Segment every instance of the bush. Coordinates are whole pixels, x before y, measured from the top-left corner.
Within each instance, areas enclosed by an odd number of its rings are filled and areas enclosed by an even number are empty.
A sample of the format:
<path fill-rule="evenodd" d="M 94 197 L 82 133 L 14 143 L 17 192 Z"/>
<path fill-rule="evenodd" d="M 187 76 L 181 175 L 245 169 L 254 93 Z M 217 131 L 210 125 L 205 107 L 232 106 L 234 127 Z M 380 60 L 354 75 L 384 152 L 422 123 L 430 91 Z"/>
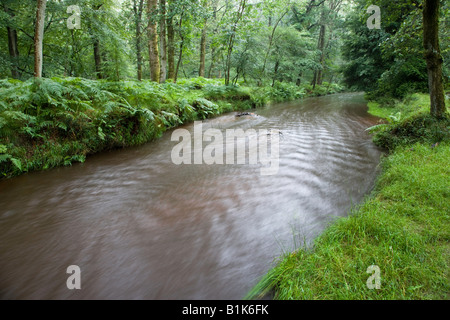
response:
<path fill-rule="evenodd" d="M 433 117 L 428 113 L 419 113 L 386 127 L 375 135 L 373 140 L 375 144 L 381 147 L 392 150 L 401 145 L 410 145 L 418 142 L 427 143 L 431 145 L 437 142 L 450 139 L 450 118 L 446 117 L 442 119 L 437 119 Z"/>

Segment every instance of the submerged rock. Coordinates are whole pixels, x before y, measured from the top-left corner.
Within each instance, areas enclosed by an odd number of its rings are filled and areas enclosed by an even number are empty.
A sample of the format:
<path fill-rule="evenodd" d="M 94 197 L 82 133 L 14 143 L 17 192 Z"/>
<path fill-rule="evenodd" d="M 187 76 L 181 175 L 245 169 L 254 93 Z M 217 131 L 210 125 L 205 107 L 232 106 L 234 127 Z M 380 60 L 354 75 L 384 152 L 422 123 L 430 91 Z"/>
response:
<path fill-rule="evenodd" d="M 239 117 L 244 116 L 248 116 L 257 117 L 258 115 L 254 113 L 248 112 L 239 112 L 234 116 Z"/>

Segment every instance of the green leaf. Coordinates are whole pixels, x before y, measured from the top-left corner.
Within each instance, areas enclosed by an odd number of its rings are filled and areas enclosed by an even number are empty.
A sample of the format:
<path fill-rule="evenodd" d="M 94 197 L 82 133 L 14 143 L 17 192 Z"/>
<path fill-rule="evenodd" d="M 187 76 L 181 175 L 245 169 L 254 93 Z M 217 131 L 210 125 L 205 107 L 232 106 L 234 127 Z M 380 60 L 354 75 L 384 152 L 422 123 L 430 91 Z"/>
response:
<path fill-rule="evenodd" d="M 15 158 L 12 158 L 10 159 L 11 161 L 14 165 L 16 167 L 21 171 L 23 171 L 22 169 L 22 165 L 20 160 Z"/>

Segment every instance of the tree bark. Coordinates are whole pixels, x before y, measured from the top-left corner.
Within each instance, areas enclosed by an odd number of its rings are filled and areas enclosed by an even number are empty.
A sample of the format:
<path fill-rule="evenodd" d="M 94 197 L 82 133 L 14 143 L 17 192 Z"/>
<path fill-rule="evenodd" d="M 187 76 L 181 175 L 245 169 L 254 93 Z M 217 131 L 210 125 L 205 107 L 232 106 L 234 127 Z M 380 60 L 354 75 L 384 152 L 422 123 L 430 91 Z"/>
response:
<path fill-rule="evenodd" d="M 204 24 L 202 31 L 200 46 L 200 59 L 199 76 L 201 77 L 205 77 L 205 69 L 206 51 L 206 47 L 207 27 L 207 19 L 205 19 Z"/>
<path fill-rule="evenodd" d="M 229 85 L 230 80 L 231 62 L 231 55 L 233 50 L 236 32 L 237 30 L 237 25 L 238 23 L 241 19 L 245 9 L 246 5 L 246 0 L 241 0 L 239 4 L 239 9 L 238 9 L 236 21 L 234 22 L 232 30 L 227 46 L 227 54 L 225 64 L 225 85 Z"/>
<path fill-rule="evenodd" d="M 94 56 L 95 68 L 97 79 L 103 79 L 102 68 L 102 61 L 100 51 L 100 44 L 98 38 L 94 38 L 93 43 Z"/>
<path fill-rule="evenodd" d="M 325 40 L 326 26 L 323 24 L 321 24 L 320 27 L 319 39 L 318 44 L 318 49 L 321 53 L 319 62 L 322 68 L 317 71 L 317 76 L 316 83 L 319 85 L 323 84 L 322 83 L 322 77 L 324 65 L 325 53 L 324 51 L 325 47 Z"/>
<path fill-rule="evenodd" d="M 167 75 L 167 53 L 166 30 L 166 0 L 160 0 L 160 56 L 160 83 L 162 83 L 166 81 Z"/>
<path fill-rule="evenodd" d="M 428 82 L 430 97 L 430 111 L 431 115 L 437 118 L 443 117 L 446 113 L 445 99 L 443 86 L 442 69 L 443 59 L 440 52 L 439 37 L 438 33 L 439 29 L 439 0 L 425 0 L 423 10 L 423 44 L 425 51 L 425 57 L 427 65 L 428 77 Z"/>
<path fill-rule="evenodd" d="M 142 17 L 144 0 L 139 0 L 139 3 L 136 2 L 136 0 L 133 0 L 133 7 L 135 18 L 135 28 L 136 34 L 135 32 L 136 40 L 136 48 L 137 70 L 137 75 L 138 81 L 142 81 L 142 55 L 141 38 L 142 34 L 141 29 Z"/>
<path fill-rule="evenodd" d="M 274 73 L 272 81 L 272 85 L 270 86 L 274 87 L 276 79 L 277 79 L 277 75 L 279 67 L 279 61 L 277 60 L 274 67 Z"/>
<path fill-rule="evenodd" d="M 181 27 L 183 22 L 183 13 L 180 18 L 179 25 L 179 27 L 178 25 L 180 31 L 179 34 L 180 38 L 179 55 L 175 71 L 174 76 L 174 82 L 178 81 L 177 80 L 179 69 L 181 64 L 183 51 L 184 43 L 184 39 L 183 35 L 181 31 Z"/>
<path fill-rule="evenodd" d="M 93 42 L 93 53 L 94 59 L 95 71 L 97 79 L 103 79 L 102 64 L 102 53 L 100 49 L 100 41 L 98 36 L 91 30 Z M 93 5 L 92 8 L 94 10 L 99 10 L 102 6 L 102 4 L 96 4 L 98 5 Z"/>
<path fill-rule="evenodd" d="M 34 78 L 42 78 L 43 52 L 43 45 L 44 29 L 44 25 L 46 5 L 46 0 L 37 0 L 36 21 L 35 29 L 34 46 L 34 59 L 35 57 L 34 66 Z"/>
<path fill-rule="evenodd" d="M 212 75 L 215 64 L 216 55 L 216 51 L 214 47 L 212 47 L 211 50 L 211 63 L 208 70 L 208 78 L 212 78 Z"/>
<path fill-rule="evenodd" d="M 18 79 L 22 76 L 21 75 L 18 69 L 18 65 L 19 55 L 18 45 L 17 30 L 9 25 L 5 28 L 7 28 L 8 43 L 8 47 L 10 56 L 11 66 L 11 74 L 13 78 Z M 14 18 L 14 15 L 9 8 L 5 5 L 4 7 L 4 11 L 12 18 Z"/>
<path fill-rule="evenodd" d="M 174 5 L 169 2 L 168 3 L 169 7 L 168 14 L 166 21 L 167 27 L 167 48 L 168 62 L 167 60 L 168 66 L 168 73 L 167 78 L 170 79 L 175 80 L 175 33 L 173 25 L 173 14 L 171 6 Z"/>
<path fill-rule="evenodd" d="M 158 38 L 156 21 L 156 17 L 158 1 L 156 0 L 147 0 L 147 10 L 149 23 L 148 27 L 149 49 L 150 70 L 151 76 L 151 81 L 159 82 L 160 78 L 160 65 L 158 45 Z"/>

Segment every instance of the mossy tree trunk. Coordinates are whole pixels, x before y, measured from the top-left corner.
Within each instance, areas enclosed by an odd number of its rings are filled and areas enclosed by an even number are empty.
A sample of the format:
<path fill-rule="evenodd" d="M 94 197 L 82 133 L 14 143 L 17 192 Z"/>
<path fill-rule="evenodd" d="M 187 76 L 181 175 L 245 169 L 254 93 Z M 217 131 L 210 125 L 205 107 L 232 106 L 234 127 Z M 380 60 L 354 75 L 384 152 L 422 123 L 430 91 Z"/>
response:
<path fill-rule="evenodd" d="M 147 4 L 149 25 L 148 26 L 149 50 L 150 70 L 151 76 L 151 80 L 156 82 L 160 82 L 160 65 L 158 43 L 157 25 L 156 22 L 157 18 L 158 0 L 148 0 Z"/>
<path fill-rule="evenodd" d="M 160 0 L 160 56 L 160 83 L 164 83 L 166 81 L 167 75 L 167 52 L 166 29 L 166 0 Z"/>
<path fill-rule="evenodd" d="M 7 25 L 8 45 L 11 63 L 11 74 L 13 78 L 18 79 L 22 76 L 18 69 L 19 54 L 18 45 L 18 41 L 17 32 L 16 28 L 12 25 Z M 6 14 L 8 14 L 11 19 L 14 19 L 14 13 L 8 8 L 6 4 L 4 4 L 4 10 Z"/>
<path fill-rule="evenodd" d="M 440 5 L 439 0 L 425 0 L 423 10 L 423 44 L 425 51 L 425 57 L 427 65 L 428 75 L 428 82 L 430 97 L 430 111 L 431 115 L 437 118 L 443 117 L 446 113 L 445 100 L 443 85 L 442 69 L 443 59 L 440 52 L 439 37 L 439 9 Z"/>

